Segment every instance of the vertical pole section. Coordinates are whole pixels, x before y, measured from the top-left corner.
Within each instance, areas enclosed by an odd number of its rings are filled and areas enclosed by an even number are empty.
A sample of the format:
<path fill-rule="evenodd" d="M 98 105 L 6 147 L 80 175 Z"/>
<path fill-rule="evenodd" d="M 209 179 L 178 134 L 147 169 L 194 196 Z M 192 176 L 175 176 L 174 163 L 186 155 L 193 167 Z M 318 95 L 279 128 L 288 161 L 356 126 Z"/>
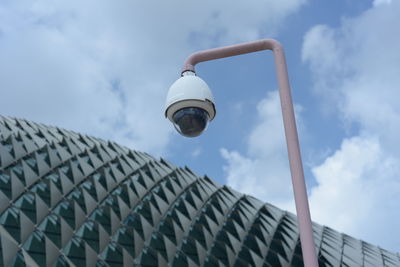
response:
<path fill-rule="evenodd" d="M 317 267 L 318 265 L 315 246 L 313 237 L 311 217 L 310 215 L 306 188 L 303 169 L 298 136 L 297 132 L 293 106 L 287 69 L 283 48 L 279 45 L 274 47 L 273 51 L 275 60 L 279 90 L 284 126 L 288 152 L 289 161 L 292 179 L 294 195 L 298 220 L 301 244 L 304 264 L 307 267 Z"/>
<path fill-rule="evenodd" d="M 272 39 L 264 39 L 251 42 L 239 44 L 196 52 L 188 57 L 184 63 L 182 73 L 186 71 L 191 71 L 195 72 L 195 67 L 196 63 L 217 59 L 265 50 L 272 50 L 274 54 L 283 118 L 290 167 L 292 179 L 295 202 L 299 228 L 303 259 L 305 267 L 317 267 L 318 264 L 313 236 L 311 218 L 309 208 L 306 188 L 296 125 L 286 63 L 283 48 L 280 43 Z"/>

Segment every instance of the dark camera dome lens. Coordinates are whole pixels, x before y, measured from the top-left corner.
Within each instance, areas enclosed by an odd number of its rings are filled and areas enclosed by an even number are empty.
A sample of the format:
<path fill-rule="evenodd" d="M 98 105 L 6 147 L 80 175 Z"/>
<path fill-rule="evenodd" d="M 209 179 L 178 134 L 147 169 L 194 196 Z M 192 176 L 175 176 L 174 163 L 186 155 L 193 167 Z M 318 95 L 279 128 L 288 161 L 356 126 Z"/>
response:
<path fill-rule="evenodd" d="M 178 132 L 183 135 L 187 137 L 194 137 L 198 136 L 206 129 L 209 119 L 209 114 L 204 110 L 200 108 L 192 107 L 187 107 L 189 108 L 184 108 L 177 111 L 173 116 L 174 125 Z"/>

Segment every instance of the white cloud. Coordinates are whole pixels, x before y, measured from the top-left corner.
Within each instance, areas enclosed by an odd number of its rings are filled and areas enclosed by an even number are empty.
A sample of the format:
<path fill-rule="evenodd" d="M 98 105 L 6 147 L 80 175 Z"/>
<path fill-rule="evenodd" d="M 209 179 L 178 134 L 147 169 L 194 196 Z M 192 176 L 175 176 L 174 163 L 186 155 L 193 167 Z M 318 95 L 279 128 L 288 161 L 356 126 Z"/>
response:
<path fill-rule="evenodd" d="M 221 149 L 221 154 L 227 162 L 224 168 L 228 185 L 239 191 L 250 194 L 263 200 L 285 209 L 294 210 L 291 178 L 289 170 L 285 138 L 279 96 L 276 90 L 270 94 L 257 105 L 258 121 L 255 128 L 250 133 L 247 144 L 248 144 L 246 155 L 242 155 L 236 151 L 229 151 L 226 149 Z M 296 107 L 296 111 L 300 111 L 300 107 Z"/>
<path fill-rule="evenodd" d="M 0 100 L 0 113 L 51 124 L 117 141 L 129 146 L 156 154 L 165 151 L 172 129 L 162 116 L 165 95 L 168 85 L 175 79 L 184 58 L 196 49 L 258 38 L 266 32 L 272 33 L 286 16 L 300 7 L 304 0 L 290 1 L 254 0 L 232 4 L 229 0 L 196 2 L 175 0 L 167 1 L 60 1 L 39 0 L 35 1 L 0 1 L 0 85 L 2 93 Z"/>
<path fill-rule="evenodd" d="M 384 4 L 389 4 L 393 1 L 391 0 L 374 0 L 373 3 L 374 6 L 376 6 Z"/>
<path fill-rule="evenodd" d="M 196 158 L 201 155 L 202 151 L 202 148 L 200 147 L 198 147 L 191 152 L 191 156 L 194 158 Z"/>
<path fill-rule="evenodd" d="M 336 112 L 349 125 L 355 126 L 357 130 L 352 132 L 354 136 L 343 140 L 341 147 L 320 165 L 312 168 L 318 184 L 311 192 L 311 211 L 314 219 L 357 237 L 395 251 L 400 251 L 400 243 L 396 237 L 400 235 L 400 216 L 398 212 L 400 207 L 400 145 L 398 138 L 400 131 L 400 109 L 398 103 L 400 96 L 399 86 L 400 82 L 400 55 L 397 50 L 400 45 L 400 36 L 395 33 L 400 22 L 400 1 L 395 1 L 375 1 L 373 7 L 357 17 L 343 20 L 342 25 L 336 29 L 321 24 L 313 28 L 305 35 L 303 47 L 303 60 L 308 63 L 314 76 L 314 89 L 324 100 L 324 105 L 332 107 L 331 111 Z"/>
<path fill-rule="evenodd" d="M 398 178 L 400 171 L 400 158 L 392 157 L 383 151 L 378 138 L 366 137 L 354 137 L 343 141 L 341 148 L 330 157 L 326 159 L 324 163 L 312 170 L 319 184 L 312 189 L 310 200 L 313 218 L 322 224 L 329 225 L 340 231 L 344 232 L 382 246 L 387 249 L 397 250 L 400 244 L 397 238 L 398 230 L 399 217 L 398 212 L 400 208 L 399 196 L 400 192 L 400 182 Z"/>

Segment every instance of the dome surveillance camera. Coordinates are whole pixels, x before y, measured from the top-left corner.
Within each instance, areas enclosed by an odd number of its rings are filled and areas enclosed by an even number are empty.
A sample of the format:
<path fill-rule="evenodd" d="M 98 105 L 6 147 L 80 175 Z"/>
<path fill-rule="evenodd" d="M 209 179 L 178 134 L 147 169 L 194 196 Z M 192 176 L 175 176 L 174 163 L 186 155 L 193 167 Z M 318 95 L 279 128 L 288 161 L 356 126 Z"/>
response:
<path fill-rule="evenodd" d="M 170 88 L 167 95 L 165 115 L 174 125 L 177 131 L 182 135 L 188 137 L 194 137 L 198 136 L 206 129 L 208 122 L 213 120 L 216 113 L 213 96 L 211 91 L 205 82 L 200 78 L 196 76 L 194 72 L 190 71 L 186 71 L 182 75 Z"/>

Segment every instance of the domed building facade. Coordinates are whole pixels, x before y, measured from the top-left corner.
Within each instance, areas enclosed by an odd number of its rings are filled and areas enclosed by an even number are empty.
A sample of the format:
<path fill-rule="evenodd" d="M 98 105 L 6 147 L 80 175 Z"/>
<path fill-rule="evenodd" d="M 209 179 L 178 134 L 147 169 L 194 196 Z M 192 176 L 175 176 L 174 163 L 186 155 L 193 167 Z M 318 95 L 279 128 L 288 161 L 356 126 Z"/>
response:
<path fill-rule="evenodd" d="M 255 266 L 303 266 L 296 216 L 225 186 L 218 185 L 207 177 L 198 177 L 190 169 L 177 167 L 163 159 L 158 160 L 145 153 L 132 150 L 114 143 L 81 134 L 20 119 L 0 117 L 0 266 Z M 324 226 L 313 224 L 320 266 L 400 266 L 400 255 L 356 239 Z"/>

